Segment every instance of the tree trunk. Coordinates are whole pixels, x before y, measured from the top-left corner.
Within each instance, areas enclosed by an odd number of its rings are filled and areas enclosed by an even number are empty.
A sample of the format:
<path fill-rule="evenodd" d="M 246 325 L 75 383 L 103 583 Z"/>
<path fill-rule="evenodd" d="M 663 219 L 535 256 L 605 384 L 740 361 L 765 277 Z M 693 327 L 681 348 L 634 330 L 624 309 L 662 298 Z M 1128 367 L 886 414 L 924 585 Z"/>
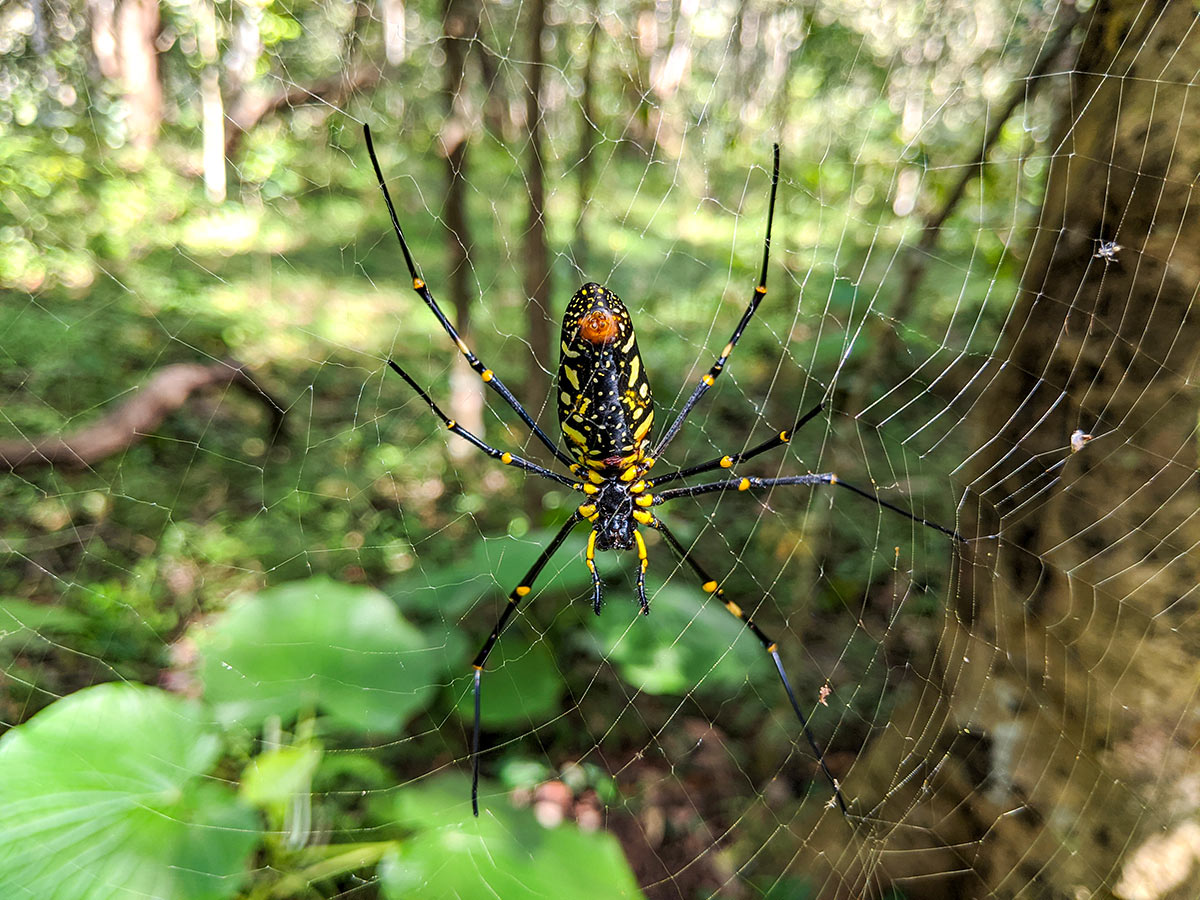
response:
<path fill-rule="evenodd" d="M 204 64 L 200 77 L 200 92 L 202 108 L 202 166 L 207 198 L 215 204 L 225 201 L 227 188 L 225 165 L 224 109 L 220 86 L 215 11 L 212 0 L 196 0 L 195 9 L 198 45 Z"/>
<path fill-rule="evenodd" d="M 395 66 L 403 62 L 407 54 L 406 29 L 406 9 L 404 0 L 380 0 L 380 12 L 386 59 L 389 65 Z"/>
<path fill-rule="evenodd" d="M 577 156 L 578 211 L 572 252 L 576 266 L 585 273 L 589 268 L 586 220 L 594 187 L 594 155 L 597 129 L 593 99 L 595 84 L 595 61 L 597 40 L 601 27 L 597 20 L 598 10 L 597 0 L 589 2 L 589 23 L 586 43 L 580 102 L 579 145 Z"/>
<path fill-rule="evenodd" d="M 1195 897 L 1197 853 L 1186 842 L 1200 807 L 1196 699 L 1200 652 L 1200 487 L 1197 483 L 1198 366 L 1200 362 L 1200 200 L 1194 187 L 1200 167 L 1200 108 L 1190 86 L 1200 66 L 1200 40 L 1193 3 L 1100 4 L 1093 11 L 1056 144 L 1041 218 L 1019 297 L 1006 325 L 1000 367 L 974 405 L 980 449 L 971 462 L 977 522 L 963 524 L 972 542 L 926 687 L 855 766 L 846 787 L 884 821 L 898 822 L 869 874 L 875 884 L 923 885 L 922 896 L 1008 896 L 1039 886 L 1037 896 Z M 838 876 L 854 879 L 863 856 L 845 852 Z M 918 776 L 901 783 L 904 760 L 925 760 Z M 1097 256 L 1101 241 L 1117 243 Z"/>
<path fill-rule="evenodd" d="M 121 72 L 120 59 L 117 44 L 115 13 L 115 0 L 88 0 L 87 8 L 89 13 L 91 43 L 100 73 L 104 78 L 115 80 L 120 77 Z"/>
<path fill-rule="evenodd" d="M 447 190 L 446 201 L 448 296 L 455 310 L 456 326 L 460 334 L 469 341 L 471 296 L 468 259 L 469 227 L 466 209 L 466 153 L 471 121 L 463 91 L 468 43 L 478 31 L 478 12 L 474 0 L 445 0 L 443 22 L 446 60 L 443 92 L 447 118 L 441 132 L 442 151 L 447 163 Z M 462 355 L 456 355 L 451 378 L 451 416 L 469 430 L 482 436 L 484 395 L 482 382 Z M 448 442 L 449 454 L 459 461 L 476 455 L 476 448 L 462 441 Z"/>
<path fill-rule="evenodd" d="M 550 271 L 545 219 L 545 176 L 542 152 L 541 92 L 544 56 L 542 46 L 546 15 L 546 0 L 532 0 L 530 7 L 530 59 L 526 105 L 526 122 L 528 137 L 526 176 L 529 200 L 528 221 L 523 243 L 524 267 L 524 288 L 529 307 L 529 340 L 532 356 L 525 387 L 525 393 L 536 419 L 538 410 L 544 408 L 550 385 L 546 368 L 551 365 L 550 338 L 552 321 Z"/>
<path fill-rule="evenodd" d="M 128 111 L 128 125 L 132 145 L 146 150 L 154 144 L 163 114 L 163 94 L 158 71 L 156 41 L 159 29 L 159 12 L 157 0 L 121 0 L 117 10 L 116 20 L 122 79 Z"/>

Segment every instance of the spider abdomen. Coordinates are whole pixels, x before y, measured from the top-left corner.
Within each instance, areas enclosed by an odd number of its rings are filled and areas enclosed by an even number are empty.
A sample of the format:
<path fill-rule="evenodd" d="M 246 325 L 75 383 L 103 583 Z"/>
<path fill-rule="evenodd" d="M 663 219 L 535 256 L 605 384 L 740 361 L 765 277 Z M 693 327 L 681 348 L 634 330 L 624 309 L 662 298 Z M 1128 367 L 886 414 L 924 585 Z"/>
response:
<path fill-rule="evenodd" d="M 610 290 L 594 282 L 582 286 L 568 302 L 563 320 L 557 390 L 560 425 L 572 456 L 583 465 L 602 472 L 624 469 L 642 459 L 646 450 L 653 421 L 653 398 L 639 352 L 631 317 L 621 300 Z"/>

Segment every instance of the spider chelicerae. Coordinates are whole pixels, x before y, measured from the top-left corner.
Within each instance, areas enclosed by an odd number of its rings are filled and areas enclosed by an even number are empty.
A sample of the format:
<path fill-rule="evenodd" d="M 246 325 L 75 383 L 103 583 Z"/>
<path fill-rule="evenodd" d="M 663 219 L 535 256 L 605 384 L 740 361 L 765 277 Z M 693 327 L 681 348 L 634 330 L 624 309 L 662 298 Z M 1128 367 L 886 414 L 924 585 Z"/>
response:
<path fill-rule="evenodd" d="M 724 471 L 789 442 L 795 432 L 823 411 L 824 403 L 816 404 L 788 429 L 749 449 L 652 477 L 650 473 L 701 398 L 714 384 L 765 295 L 772 224 L 779 177 L 779 145 L 774 146 L 770 194 L 760 276 L 749 303 L 726 345 L 666 430 L 652 442 L 654 415 L 652 394 L 628 310 L 615 293 L 598 283 L 586 283 L 572 296 L 564 310 L 556 391 L 560 427 L 570 455 L 562 450 L 535 421 L 498 376 L 475 355 L 440 308 L 418 270 L 401 228 L 374 149 L 369 126 L 363 125 L 367 149 L 415 290 L 482 381 L 502 398 L 531 432 L 570 473 L 569 477 L 491 445 L 450 418 L 418 383 L 391 358 L 387 365 L 404 379 L 448 429 L 491 457 L 579 492 L 583 499 L 509 595 L 506 607 L 474 660 L 474 722 L 472 738 L 472 811 L 478 817 L 481 676 L 488 656 L 521 601 L 531 593 L 535 580 L 575 527 L 585 521 L 591 526 L 585 556 L 592 582 L 592 606 L 597 615 L 602 611 L 603 585 L 595 564 L 596 551 L 637 549 L 636 591 L 642 614 L 651 611 L 644 584 L 649 554 L 640 528 L 655 529 L 680 560 L 694 572 L 704 592 L 715 597 L 754 634 L 772 660 L 795 715 L 842 812 L 847 813 L 846 802 L 801 709 L 787 675 L 777 645 L 723 589 L 652 510 L 673 500 L 710 493 L 754 491 L 792 485 L 835 485 L 962 542 L 958 532 L 915 515 L 829 473 L 767 478 L 730 474 L 716 481 L 662 490 L 663 485 L 707 472 Z"/>

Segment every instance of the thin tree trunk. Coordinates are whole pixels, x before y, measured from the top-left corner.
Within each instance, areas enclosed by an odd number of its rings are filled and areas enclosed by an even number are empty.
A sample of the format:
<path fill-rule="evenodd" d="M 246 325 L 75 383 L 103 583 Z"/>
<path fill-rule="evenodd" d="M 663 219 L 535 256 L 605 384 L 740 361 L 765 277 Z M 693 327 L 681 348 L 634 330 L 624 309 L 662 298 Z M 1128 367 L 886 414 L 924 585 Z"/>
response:
<path fill-rule="evenodd" d="M 589 24 L 586 45 L 580 104 L 580 130 L 577 167 L 578 201 L 578 211 L 574 238 L 573 255 L 576 266 L 583 272 L 587 273 L 589 261 L 586 222 L 594 186 L 594 155 L 597 129 L 593 99 L 595 75 L 595 60 L 598 36 L 601 28 L 596 18 L 598 11 L 598 0 L 592 0 L 589 4 Z"/>
<path fill-rule="evenodd" d="M 534 408 L 541 408 L 550 390 L 547 368 L 551 364 L 550 341 L 552 317 L 549 253 L 546 234 L 545 211 L 545 175 L 542 150 L 542 123 L 541 94 L 544 56 L 542 46 L 546 15 L 546 0 L 531 0 L 529 31 L 530 39 L 528 89 L 526 100 L 526 123 L 528 135 L 528 154 L 526 160 L 526 177 L 529 201 L 528 220 L 523 243 L 525 293 L 529 304 L 529 340 L 532 358 L 526 381 L 526 396 Z"/>
<path fill-rule="evenodd" d="M 442 151 L 447 163 L 447 190 L 445 210 L 447 229 L 447 292 L 455 311 L 456 325 L 461 335 L 469 340 L 471 295 L 468 259 L 469 226 L 466 208 L 466 154 L 471 122 L 464 94 L 464 84 L 467 52 L 478 29 L 477 9 L 473 0 L 444 0 L 443 41 L 446 59 L 443 93 L 447 117 L 441 132 Z M 456 355 L 451 378 L 451 413 L 453 418 L 474 433 L 482 435 L 484 398 L 482 382 L 461 355 Z M 474 456 L 477 450 L 465 442 L 455 441 L 448 444 L 450 455 L 459 461 Z"/>
<path fill-rule="evenodd" d="M 406 9 L 404 0 L 380 0 L 380 12 L 386 60 L 391 65 L 395 66 L 403 62 L 407 54 L 406 27 Z"/>
<path fill-rule="evenodd" d="M 220 86 L 214 0 L 196 0 L 195 9 L 199 52 L 205 64 L 200 76 L 200 91 L 202 110 L 202 165 L 206 194 L 210 202 L 221 203 L 226 199 L 226 177 L 224 147 L 224 109 Z"/>
<path fill-rule="evenodd" d="M 163 114 L 163 98 L 157 63 L 157 52 L 155 44 L 159 29 L 159 12 L 157 0 L 121 0 L 116 15 L 117 35 L 131 142 L 138 148 L 147 149 L 154 144 Z"/>
<path fill-rule="evenodd" d="M 115 0 L 88 0 L 87 8 L 89 12 L 91 44 L 100 73 L 105 78 L 114 80 L 120 77 L 121 71 L 116 32 L 115 11 Z"/>

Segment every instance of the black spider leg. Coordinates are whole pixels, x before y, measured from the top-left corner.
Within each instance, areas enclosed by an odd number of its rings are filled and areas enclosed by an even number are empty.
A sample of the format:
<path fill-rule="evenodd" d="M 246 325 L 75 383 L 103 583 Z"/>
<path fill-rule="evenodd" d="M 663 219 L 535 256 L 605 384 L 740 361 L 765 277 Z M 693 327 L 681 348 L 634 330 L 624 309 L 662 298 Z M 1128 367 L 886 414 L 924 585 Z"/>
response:
<path fill-rule="evenodd" d="M 720 468 L 729 468 L 736 464 L 750 459 L 781 445 L 789 443 L 791 439 L 805 424 L 823 411 L 826 405 L 822 402 L 799 418 L 790 430 L 780 432 L 775 436 L 746 451 L 713 459 L 707 462 L 673 472 L 648 480 L 647 487 L 654 488 L 673 481 Z"/>
<path fill-rule="evenodd" d="M 767 291 L 766 284 L 773 217 L 780 169 L 780 147 L 776 143 L 773 147 L 773 169 L 766 231 L 764 242 L 762 265 L 759 282 L 749 303 L 730 339 L 709 371 L 703 377 L 672 424 L 664 434 L 650 455 L 652 459 L 657 460 L 679 431 L 687 417 L 700 399 L 714 383 L 723 370 L 725 364 Z"/>
<path fill-rule="evenodd" d="M 661 533 L 681 561 L 687 564 L 702 582 L 702 590 L 720 600 L 729 612 L 741 621 L 755 636 L 772 659 L 794 712 L 800 723 L 804 734 L 814 753 L 821 770 L 831 785 L 838 805 L 843 814 L 847 814 L 847 807 L 838 782 L 827 767 L 822 751 L 810 729 L 807 719 L 800 707 L 783 665 L 776 642 L 767 636 L 738 604 L 724 598 L 724 593 L 715 580 L 711 578 L 661 520 L 654 518 L 650 525 Z"/>
<path fill-rule="evenodd" d="M 824 473 L 772 478 L 746 477 L 736 477 L 723 481 L 671 489 L 654 495 L 653 505 L 657 505 L 676 499 L 714 492 L 741 491 L 792 485 L 833 485 L 844 488 L 870 500 L 879 506 L 892 511 L 914 522 L 938 531 L 964 543 L 965 539 L 958 532 L 916 515 L 901 507 L 882 499 L 873 493 L 843 481 L 834 473 Z"/>
<path fill-rule="evenodd" d="M 575 483 L 558 473 L 526 460 L 507 451 L 501 451 L 491 446 L 447 416 L 425 391 L 398 365 L 393 360 L 388 360 L 388 365 L 399 374 L 439 418 L 450 431 L 462 437 L 488 455 L 499 460 L 504 464 L 514 466 L 568 486 L 573 487 Z"/>
<path fill-rule="evenodd" d="M 530 593 L 537 577 L 582 517 L 576 512 L 571 516 L 541 553 L 518 585 L 508 596 L 508 603 L 486 641 L 472 663 L 474 674 L 474 721 L 471 750 L 472 762 L 472 783 L 471 795 L 473 815 L 478 817 L 479 750 L 481 726 L 481 673 L 489 655 L 520 601 Z"/>
<path fill-rule="evenodd" d="M 373 146 L 369 125 L 364 124 L 364 133 L 368 152 L 396 235 L 412 278 L 413 288 L 431 310 L 471 367 L 518 415 L 535 436 L 548 448 L 555 457 L 572 471 L 576 470 L 576 465 L 535 422 L 530 415 L 495 373 L 484 365 L 466 344 L 438 305 L 423 279 L 419 275 L 409 248 L 403 234 Z"/>

